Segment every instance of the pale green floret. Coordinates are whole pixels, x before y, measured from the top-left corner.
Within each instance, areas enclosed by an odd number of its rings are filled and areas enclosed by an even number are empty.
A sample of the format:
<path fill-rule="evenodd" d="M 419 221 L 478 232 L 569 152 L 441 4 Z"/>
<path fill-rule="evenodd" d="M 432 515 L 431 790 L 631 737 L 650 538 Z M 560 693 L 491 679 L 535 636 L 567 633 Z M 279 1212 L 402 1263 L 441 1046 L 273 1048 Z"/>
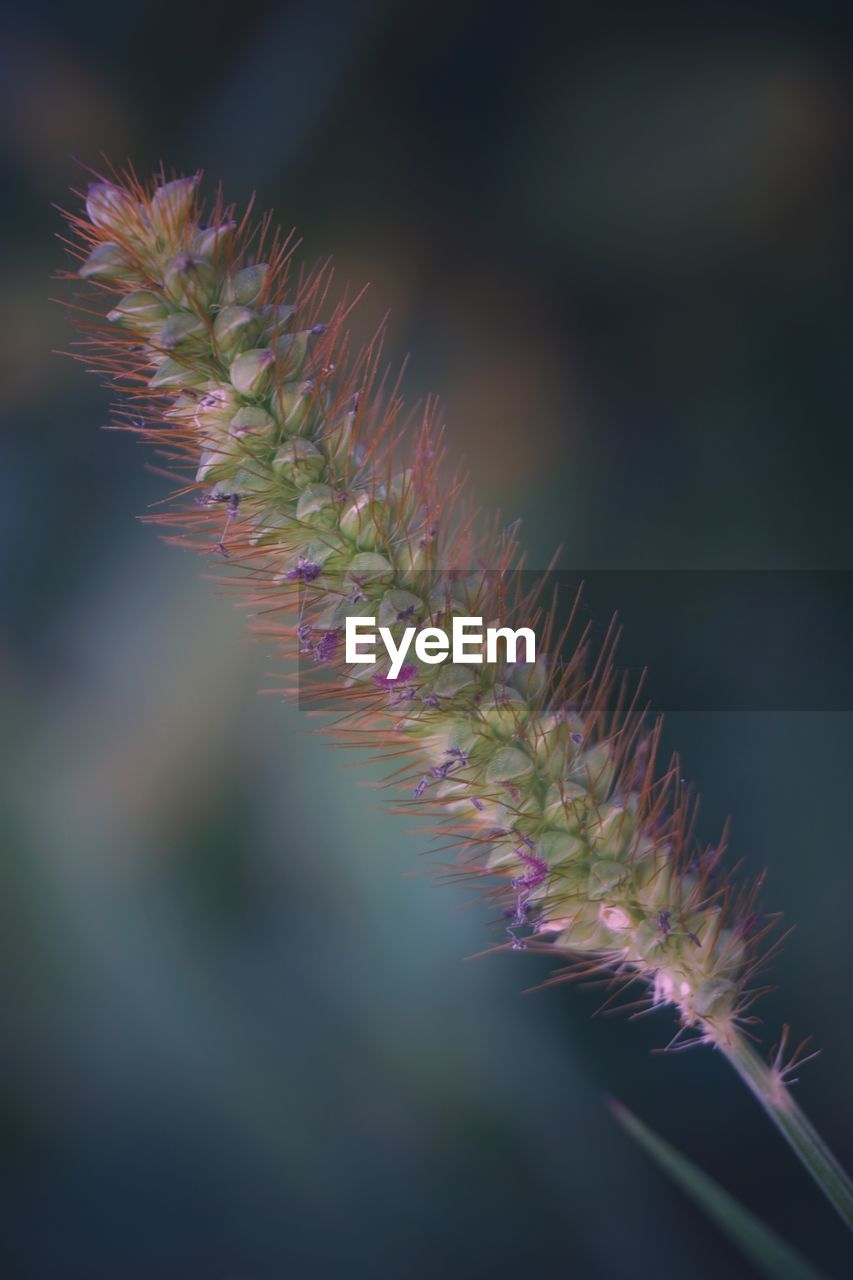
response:
<path fill-rule="evenodd" d="M 112 183 L 96 182 L 89 186 L 86 201 L 86 211 L 91 222 L 100 229 L 109 231 L 114 234 L 130 220 L 137 218 L 139 214 L 139 206 L 130 194 Z"/>
<path fill-rule="evenodd" d="M 236 224 L 232 221 L 228 221 L 217 226 L 209 227 L 202 230 L 194 237 L 192 244 L 192 252 L 202 257 L 215 258 L 227 244 L 236 229 Z"/>
<path fill-rule="evenodd" d="M 257 313 L 248 307 L 240 305 L 227 305 L 219 311 L 213 326 L 215 342 L 219 350 L 226 356 L 233 356 L 242 350 L 251 347 L 261 334 L 261 320 Z"/>
<path fill-rule="evenodd" d="M 123 250 L 116 244 L 105 242 L 95 247 L 78 269 L 79 276 L 84 279 L 122 279 L 126 285 L 139 278 L 127 262 Z"/>
<path fill-rule="evenodd" d="M 108 320 L 126 322 L 142 328 L 156 330 L 168 319 L 178 319 L 175 315 L 170 313 L 168 306 L 161 296 L 150 291 L 136 290 L 124 296 L 113 310 L 108 313 Z"/>
<path fill-rule="evenodd" d="M 189 213 L 200 177 L 196 175 L 191 177 L 177 179 L 161 185 L 155 192 L 151 202 L 150 213 L 153 232 L 159 237 L 167 238 Z"/>
<path fill-rule="evenodd" d="M 232 274 L 223 282 L 222 295 L 222 302 L 249 306 L 257 300 L 264 284 L 269 267 L 265 264 L 257 264 L 242 269 Z"/>

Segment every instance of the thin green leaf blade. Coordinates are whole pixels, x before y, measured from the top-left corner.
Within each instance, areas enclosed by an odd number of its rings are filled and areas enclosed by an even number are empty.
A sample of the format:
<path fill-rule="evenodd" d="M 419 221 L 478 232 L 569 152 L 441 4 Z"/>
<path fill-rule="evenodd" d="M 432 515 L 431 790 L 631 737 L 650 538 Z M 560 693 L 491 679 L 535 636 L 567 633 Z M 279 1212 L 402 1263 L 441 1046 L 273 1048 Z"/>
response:
<path fill-rule="evenodd" d="M 720 1229 L 768 1280 L 825 1280 L 824 1276 L 797 1251 L 694 1164 L 650 1129 L 619 1102 L 610 1100 L 610 1109 L 621 1125 L 649 1156 Z"/>

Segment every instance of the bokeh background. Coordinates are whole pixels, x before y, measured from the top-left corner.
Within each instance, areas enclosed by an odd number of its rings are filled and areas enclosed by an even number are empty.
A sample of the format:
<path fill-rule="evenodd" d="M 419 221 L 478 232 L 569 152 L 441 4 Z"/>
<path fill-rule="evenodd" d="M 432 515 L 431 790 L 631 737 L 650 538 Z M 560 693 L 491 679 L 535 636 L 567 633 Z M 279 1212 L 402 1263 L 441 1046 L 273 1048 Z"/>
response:
<path fill-rule="evenodd" d="M 205 173 L 300 228 L 308 261 L 333 251 L 341 278 L 372 283 L 359 323 L 367 330 L 390 307 L 390 355 L 408 362 L 409 394 L 438 390 L 484 503 L 523 517 L 533 565 L 560 543 L 575 568 L 850 568 L 853 18 L 841 5 L 596 6 L 373 2 L 66 4 L 37 1 L 5 14 L 0 63 L 4 225 L 0 470 L 0 846 L 2 850 L 2 1274 L 13 1280 L 274 1280 L 287 1276 L 501 1278 L 530 1273 L 595 1279 L 751 1276 L 749 1267 L 617 1129 L 604 1100 L 617 1096 L 837 1277 L 850 1272 L 845 1234 L 737 1081 L 710 1052 L 660 1057 L 671 1020 L 593 1017 L 601 997 L 572 987 L 524 995 L 548 970 L 534 957 L 469 958 L 490 940 L 480 913 L 418 874 L 417 844 L 353 769 L 312 740 L 298 711 L 257 695 L 267 658 L 243 637 L 243 619 L 190 557 L 168 549 L 134 519 L 165 493 L 131 440 L 99 432 L 109 406 L 95 380 L 55 353 L 72 339 L 50 278 L 64 263 L 55 203 L 99 155 Z M 673 714 L 667 732 L 702 789 L 707 833 L 734 814 L 734 852 L 751 872 L 771 868 L 765 903 L 798 924 L 773 975 L 781 990 L 763 1003 L 768 1048 L 785 1019 L 824 1050 L 797 1086 L 802 1102 L 850 1166 L 853 718 L 845 713 L 742 709 Z M 839 641 L 815 624 L 811 661 Z M 748 689 L 750 673 L 728 652 L 729 677 Z"/>

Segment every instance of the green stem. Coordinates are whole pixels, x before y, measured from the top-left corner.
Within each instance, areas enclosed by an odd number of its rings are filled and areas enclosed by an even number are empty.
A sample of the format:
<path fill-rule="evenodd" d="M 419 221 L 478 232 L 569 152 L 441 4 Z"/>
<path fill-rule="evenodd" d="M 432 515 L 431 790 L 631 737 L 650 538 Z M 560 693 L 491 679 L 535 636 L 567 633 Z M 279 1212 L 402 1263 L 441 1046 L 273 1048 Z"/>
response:
<path fill-rule="evenodd" d="M 715 1043 L 750 1089 L 849 1229 L 853 1230 L 853 1183 L 797 1104 L 778 1071 L 769 1066 L 741 1035 L 715 1039 Z"/>

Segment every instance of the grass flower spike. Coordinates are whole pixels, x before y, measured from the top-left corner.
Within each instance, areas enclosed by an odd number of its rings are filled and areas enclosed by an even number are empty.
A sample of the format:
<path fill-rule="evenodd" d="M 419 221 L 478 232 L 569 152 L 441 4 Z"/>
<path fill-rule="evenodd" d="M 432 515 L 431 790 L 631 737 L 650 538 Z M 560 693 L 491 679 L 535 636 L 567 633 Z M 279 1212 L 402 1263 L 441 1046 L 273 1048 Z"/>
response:
<path fill-rule="evenodd" d="M 612 634 L 597 655 L 582 640 L 570 655 L 544 600 L 545 582 L 525 594 L 518 574 L 522 561 L 514 530 L 500 530 L 469 505 L 460 476 L 447 476 L 435 403 L 406 418 L 396 384 L 381 368 L 381 336 L 360 353 L 352 352 L 346 330 L 351 301 L 332 301 L 330 270 L 297 271 L 290 240 L 217 200 L 204 211 L 196 177 L 142 184 L 130 173 L 93 183 L 83 213 L 70 215 L 78 276 L 94 287 L 97 305 L 78 308 L 85 332 L 79 355 L 119 392 L 116 423 L 155 445 L 177 481 L 177 508 L 161 519 L 198 551 L 216 550 L 227 574 L 242 579 L 263 631 L 276 637 L 284 657 L 298 656 L 302 686 L 328 714 L 322 732 L 385 757 L 400 804 L 429 818 L 459 855 L 455 865 L 493 899 L 510 948 L 548 950 L 573 973 L 605 975 L 638 994 L 639 1006 L 671 1005 L 679 1022 L 675 1041 L 706 1040 L 732 1061 L 848 1222 L 853 1221 L 851 1184 L 791 1100 L 782 1063 L 767 1068 L 744 1038 L 771 922 L 759 913 L 754 886 L 736 886 L 723 869 L 725 839 L 706 847 L 694 836 L 694 808 L 675 762 L 659 762 L 659 726 L 647 722 L 614 671 Z M 346 618 L 376 618 L 399 644 L 409 626 L 449 628 L 453 619 L 481 617 L 494 626 L 536 626 L 548 654 L 534 663 L 426 662 L 410 652 L 394 674 L 385 659 L 356 666 L 344 658 Z"/>

